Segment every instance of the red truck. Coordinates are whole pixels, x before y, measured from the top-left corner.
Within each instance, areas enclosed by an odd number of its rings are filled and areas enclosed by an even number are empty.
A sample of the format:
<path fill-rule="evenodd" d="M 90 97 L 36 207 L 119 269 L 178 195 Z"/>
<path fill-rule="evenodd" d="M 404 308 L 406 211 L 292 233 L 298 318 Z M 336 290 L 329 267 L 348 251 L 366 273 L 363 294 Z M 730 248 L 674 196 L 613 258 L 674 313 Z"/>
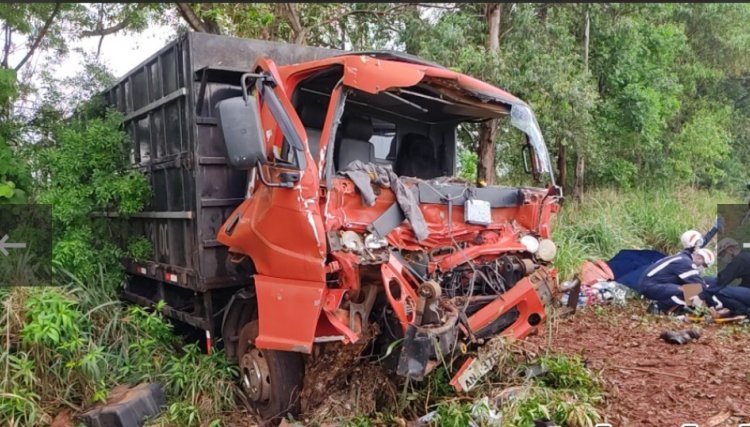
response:
<path fill-rule="evenodd" d="M 284 46 L 254 41 L 254 58 L 241 67 L 188 64 L 189 102 L 181 111 L 196 111 L 194 136 L 225 144 L 219 153 L 207 161 L 200 148 L 189 148 L 188 165 L 221 165 L 226 174 L 242 177 L 241 194 L 234 206 L 227 203 L 210 220 L 221 224 L 215 232 L 216 259 L 226 277 L 208 280 L 199 268 L 183 268 L 168 259 L 126 262 L 130 278 L 124 289 L 126 298 L 145 305 L 164 298 L 169 316 L 205 329 L 208 337 L 220 332 L 227 355 L 239 361 L 241 387 L 262 416 L 269 419 L 297 411 L 306 358 L 316 346 L 336 346 L 370 342 L 375 352 L 390 353 L 395 374 L 421 380 L 447 355 L 475 350 L 493 336 L 525 337 L 540 327 L 557 281 L 552 263 L 557 248 L 550 239 L 550 219 L 558 211 L 561 194 L 553 179 L 548 152 L 534 114 L 527 104 L 505 91 L 468 76 L 405 54 L 390 52 L 345 53 L 294 47 L 315 59 L 295 61 L 279 53 Z M 459 130 L 492 119 L 524 136 L 519 148 L 505 151 L 522 158 L 527 171 L 541 183 L 538 187 L 478 186 L 456 177 Z M 121 82 L 109 98 L 123 109 L 130 124 L 166 106 L 166 90 L 140 109 L 126 103 L 127 90 Z M 458 390 L 468 390 L 488 368 L 488 362 L 468 356 L 451 381 Z M 163 257 L 172 227 L 166 227 L 160 238 L 159 225 L 141 227 Z M 193 53 L 222 38 L 191 35 L 181 42 Z M 140 221 L 180 219 L 163 209 L 145 213 Z M 139 164 L 153 176 L 159 172 L 153 161 Z M 170 296 L 174 289 L 191 290 L 193 295 Z M 208 205 L 205 191 L 199 192 L 197 205 Z M 200 178 L 208 187 L 219 188 L 222 183 Z M 132 132 L 137 142 L 139 129 L 136 123 Z M 198 225 L 198 233 L 206 241 L 206 233 Z"/>

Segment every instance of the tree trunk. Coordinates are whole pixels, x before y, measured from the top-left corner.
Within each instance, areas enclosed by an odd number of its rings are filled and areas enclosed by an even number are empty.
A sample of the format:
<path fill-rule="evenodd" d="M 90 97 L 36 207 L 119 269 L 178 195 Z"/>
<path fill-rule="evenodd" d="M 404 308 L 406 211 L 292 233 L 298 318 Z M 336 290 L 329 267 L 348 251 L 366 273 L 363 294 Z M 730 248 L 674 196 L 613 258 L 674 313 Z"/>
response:
<path fill-rule="evenodd" d="M 6 22 L 4 27 L 5 37 L 5 42 L 3 52 L 3 58 L 0 67 L 5 68 L 9 68 L 9 60 L 10 50 L 12 46 L 11 35 L 12 37 L 12 31 L 8 23 Z"/>
<path fill-rule="evenodd" d="M 558 144 L 558 155 L 557 159 L 558 179 L 558 183 L 563 189 L 563 194 L 569 194 L 570 189 L 567 183 L 567 152 L 566 147 L 561 140 Z"/>
<path fill-rule="evenodd" d="M 579 202 L 583 200 L 584 184 L 585 157 L 579 145 L 576 155 L 575 182 L 573 195 L 575 200 Z M 590 31 L 590 18 L 589 11 L 587 6 L 584 19 L 583 49 L 584 59 L 584 72 L 588 72 L 589 64 L 589 53 Z"/>
<path fill-rule="evenodd" d="M 497 125 L 497 120 L 493 119 L 482 123 L 480 130 L 478 152 L 477 182 L 489 185 L 494 185 L 496 176 L 495 165 L 495 149 L 494 144 Z M 499 48 L 500 22 L 503 8 L 503 4 L 493 3 L 487 3 L 485 7 L 486 16 L 488 27 L 487 50 L 490 55 L 497 55 Z"/>
<path fill-rule="evenodd" d="M 487 48 L 490 53 L 494 54 L 498 52 L 499 48 L 500 21 L 502 12 L 503 4 L 491 3 L 486 6 L 486 17 L 488 24 L 488 31 Z"/>
<path fill-rule="evenodd" d="M 220 34 L 220 29 L 217 23 L 212 19 L 201 19 L 189 3 L 183 3 L 176 3 L 178 11 L 182 17 L 194 31 L 215 34 Z"/>
<path fill-rule="evenodd" d="M 585 15 L 584 39 L 584 70 L 587 72 L 589 68 L 589 53 L 590 31 L 590 17 L 589 12 L 587 9 Z"/>
<path fill-rule="evenodd" d="M 14 67 L 15 71 L 19 71 L 26 63 L 32 56 L 36 50 L 40 45 L 43 39 L 46 35 L 55 18 L 60 11 L 61 7 L 61 3 L 57 3 L 55 7 L 48 18 L 43 25 L 38 34 L 27 53 L 18 64 Z"/>
<path fill-rule="evenodd" d="M 303 26 L 300 19 L 299 14 L 294 3 L 284 3 L 285 9 L 285 14 L 286 18 L 292 29 L 293 36 L 292 41 L 295 44 L 300 44 L 304 45 L 306 41 L 307 28 Z"/>
<path fill-rule="evenodd" d="M 583 200 L 584 184 L 585 158 L 583 154 L 577 152 L 576 157 L 575 179 L 574 192 L 573 197 L 577 202 L 581 202 Z"/>
<path fill-rule="evenodd" d="M 495 149 L 494 142 L 496 134 L 497 123 L 496 119 L 486 121 L 481 124 L 479 137 L 478 150 L 477 183 L 485 185 L 494 185 L 496 176 L 495 165 Z"/>

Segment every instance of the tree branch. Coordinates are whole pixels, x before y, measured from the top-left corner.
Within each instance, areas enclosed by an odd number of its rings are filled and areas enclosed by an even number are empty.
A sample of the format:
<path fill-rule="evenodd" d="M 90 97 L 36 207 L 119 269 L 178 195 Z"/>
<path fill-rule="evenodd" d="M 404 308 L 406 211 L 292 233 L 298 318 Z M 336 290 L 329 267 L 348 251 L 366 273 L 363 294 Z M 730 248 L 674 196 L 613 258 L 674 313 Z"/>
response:
<path fill-rule="evenodd" d="M 302 25 L 299 16 L 295 7 L 292 3 L 284 3 L 285 14 L 289 23 L 292 28 L 294 34 L 294 38 L 293 42 L 296 44 L 304 44 L 305 39 L 306 35 L 308 29 Z"/>
<path fill-rule="evenodd" d="M 61 3 L 56 3 L 53 11 L 47 19 L 44 24 L 42 28 L 27 53 L 24 57 L 14 69 L 16 71 L 20 70 L 23 66 L 31 57 L 41 43 L 44 37 L 48 31 L 54 19 L 59 12 L 61 8 Z"/>
<path fill-rule="evenodd" d="M 396 6 L 391 7 L 383 11 L 371 10 L 351 10 L 347 12 L 322 22 L 323 23 L 315 23 L 314 26 L 319 26 L 321 27 L 329 25 L 332 23 L 352 15 L 363 14 L 369 14 L 376 15 L 380 17 L 385 16 L 396 10 L 410 6 L 416 5 L 412 3 L 403 3 Z"/>
<path fill-rule="evenodd" d="M 178 10 L 183 18 L 190 26 L 194 31 L 201 32 L 210 32 L 205 24 L 195 12 L 192 8 L 189 3 L 180 3 L 176 3 Z"/>
<path fill-rule="evenodd" d="M 8 62 L 11 51 L 12 44 L 11 39 L 12 32 L 10 27 L 6 21 L 4 28 L 5 36 L 5 40 L 3 52 L 4 52 L 2 62 L 0 65 L 5 68 L 8 68 Z"/>
<path fill-rule="evenodd" d="M 126 28 L 131 23 L 132 19 L 132 15 L 128 14 L 122 20 L 122 21 L 111 27 L 103 28 L 103 22 L 102 24 L 103 16 L 103 8 L 100 12 L 100 19 L 95 30 L 86 30 L 81 32 L 80 37 L 89 37 L 98 36 L 102 37 L 113 34 Z M 142 9 L 148 5 L 145 3 L 140 3 L 135 6 L 135 10 Z"/>
<path fill-rule="evenodd" d="M 122 21 L 115 25 L 111 27 L 105 28 L 101 28 L 101 26 L 95 30 L 90 30 L 82 31 L 79 36 L 83 37 L 104 36 L 113 34 L 126 28 L 130 23 L 131 18 L 127 17 L 122 20 Z"/>

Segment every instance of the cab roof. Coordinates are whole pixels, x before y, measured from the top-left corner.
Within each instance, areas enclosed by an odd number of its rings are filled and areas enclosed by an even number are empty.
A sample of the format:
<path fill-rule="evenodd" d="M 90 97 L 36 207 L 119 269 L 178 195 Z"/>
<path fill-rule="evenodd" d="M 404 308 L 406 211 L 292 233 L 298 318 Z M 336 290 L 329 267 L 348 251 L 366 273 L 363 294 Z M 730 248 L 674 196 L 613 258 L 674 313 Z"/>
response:
<path fill-rule="evenodd" d="M 499 103 L 509 105 L 526 105 L 523 101 L 508 92 L 477 79 L 449 69 L 442 66 L 405 53 L 390 51 L 368 51 L 366 52 L 353 52 L 322 59 L 277 67 L 283 80 L 299 73 L 304 74 L 339 64 L 343 67 L 343 83 L 347 86 L 372 94 L 399 88 L 411 87 L 426 80 L 440 82 L 442 86 L 450 86 L 461 92 L 464 92 L 484 103 Z"/>

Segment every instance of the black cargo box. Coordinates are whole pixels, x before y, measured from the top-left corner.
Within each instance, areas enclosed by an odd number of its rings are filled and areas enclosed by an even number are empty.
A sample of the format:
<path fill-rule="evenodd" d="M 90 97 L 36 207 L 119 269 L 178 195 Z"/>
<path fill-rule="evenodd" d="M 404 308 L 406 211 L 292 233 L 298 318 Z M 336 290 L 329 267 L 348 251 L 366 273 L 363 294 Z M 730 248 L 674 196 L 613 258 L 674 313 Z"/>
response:
<path fill-rule="evenodd" d="M 257 58 L 268 56 L 279 65 L 302 62 L 330 56 L 339 52 L 326 49 L 189 32 L 170 43 L 138 66 L 104 92 L 105 99 L 125 116 L 123 125 L 131 139 L 131 163 L 148 176 L 152 190 L 152 199 L 144 211 L 126 219 L 129 234 L 145 236 L 153 245 L 153 258 L 149 260 L 124 260 L 128 276 L 124 294 L 127 299 L 142 304 L 151 304 L 161 299 L 168 303 L 167 315 L 210 331 L 215 323 L 214 306 L 220 311 L 221 303 L 213 298 L 210 291 L 219 291 L 215 297 L 224 300 L 229 289 L 249 283 L 249 277 L 238 277 L 228 265 L 226 248 L 216 240 L 217 231 L 231 212 L 243 199 L 246 189 L 246 172 L 229 168 L 215 117 L 215 106 L 221 99 L 240 95 L 239 82 L 241 74 L 250 71 Z"/>

